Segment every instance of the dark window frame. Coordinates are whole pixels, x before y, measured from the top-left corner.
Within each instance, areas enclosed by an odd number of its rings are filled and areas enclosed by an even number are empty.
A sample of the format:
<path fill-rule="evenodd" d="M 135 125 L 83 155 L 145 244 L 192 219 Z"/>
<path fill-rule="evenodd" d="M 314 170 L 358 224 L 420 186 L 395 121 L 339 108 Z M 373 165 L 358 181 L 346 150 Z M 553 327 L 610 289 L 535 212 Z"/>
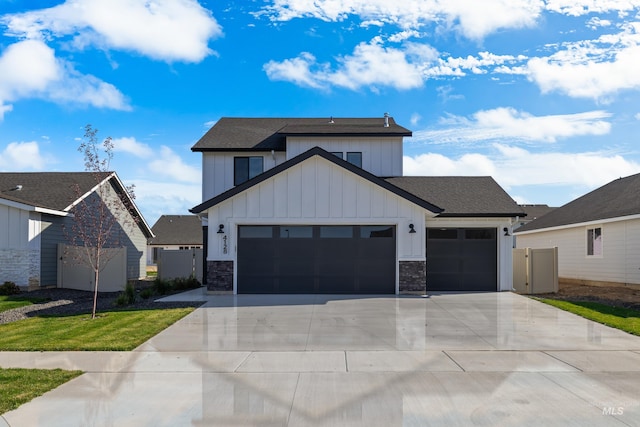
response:
<path fill-rule="evenodd" d="M 239 185 L 259 175 L 264 172 L 264 156 L 234 156 L 234 186 Z M 258 169 L 255 169 L 259 164 Z"/>
<path fill-rule="evenodd" d="M 362 168 L 362 152 L 347 152 L 346 155 L 346 161 L 360 168 Z M 353 158 L 355 155 L 356 159 Z"/>

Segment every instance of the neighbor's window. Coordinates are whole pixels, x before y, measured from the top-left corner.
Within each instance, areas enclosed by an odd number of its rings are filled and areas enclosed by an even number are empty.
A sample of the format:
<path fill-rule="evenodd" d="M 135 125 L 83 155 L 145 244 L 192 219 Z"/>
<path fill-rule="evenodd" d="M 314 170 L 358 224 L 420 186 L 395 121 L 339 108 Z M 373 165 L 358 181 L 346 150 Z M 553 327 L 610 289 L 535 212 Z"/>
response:
<path fill-rule="evenodd" d="M 362 166 L 362 153 L 360 152 L 347 152 L 346 157 L 347 162 L 348 162 L 352 164 L 361 168 Z"/>
<path fill-rule="evenodd" d="M 238 185 L 262 173 L 263 171 L 263 157 L 259 156 L 254 157 L 234 157 L 234 185 Z"/>
<path fill-rule="evenodd" d="M 599 227 L 587 229 L 587 256 L 602 256 L 602 229 Z"/>

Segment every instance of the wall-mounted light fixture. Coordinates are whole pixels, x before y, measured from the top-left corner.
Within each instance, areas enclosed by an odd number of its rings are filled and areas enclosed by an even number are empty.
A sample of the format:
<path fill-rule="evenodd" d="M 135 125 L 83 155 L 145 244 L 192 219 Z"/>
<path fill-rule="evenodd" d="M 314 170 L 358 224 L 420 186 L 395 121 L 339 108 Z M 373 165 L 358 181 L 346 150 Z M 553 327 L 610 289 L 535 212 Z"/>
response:
<path fill-rule="evenodd" d="M 503 228 L 504 234 L 504 236 L 510 236 L 509 231 L 510 230 L 506 227 Z"/>
<path fill-rule="evenodd" d="M 409 230 L 410 228 L 409 233 L 411 234 L 416 233 L 416 231 L 414 225 L 415 224 L 409 224 Z"/>
<path fill-rule="evenodd" d="M 224 226 L 223 224 L 219 224 L 219 228 L 218 229 L 217 234 L 222 234 L 226 233 L 224 231 Z"/>

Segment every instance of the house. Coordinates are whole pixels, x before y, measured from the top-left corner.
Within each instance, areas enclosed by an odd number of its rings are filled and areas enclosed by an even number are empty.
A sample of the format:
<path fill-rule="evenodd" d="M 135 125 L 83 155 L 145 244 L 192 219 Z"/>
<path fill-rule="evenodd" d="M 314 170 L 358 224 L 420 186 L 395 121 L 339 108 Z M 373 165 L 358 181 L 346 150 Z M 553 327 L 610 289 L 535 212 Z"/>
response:
<path fill-rule="evenodd" d="M 520 204 L 520 206 L 523 210 L 525 212 L 526 216 L 522 218 L 518 218 L 518 220 L 513 226 L 514 231 L 520 227 L 550 212 L 556 209 L 556 207 L 550 207 L 546 204 Z"/>
<path fill-rule="evenodd" d="M 96 202 L 111 206 L 116 203 L 122 205 L 125 199 L 133 224 L 133 229 L 122 227 L 122 221 L 113 232 L 112 236 L 121 235 L 118 245 L 127 247 L 126 278 L 136 279 L 146 274 L 146 239 L 154 235 L 128 194 L 115 172 L 94 173 L 90 172 L 44 172 L 40 173 L 0 173 L 0 281 L 13 281 L 19 286 L 31 289 L 53 286 L 63 287 L 66 283 L 58 283 L 59 252 L 58 245 L 64 243 L 72 243 L 76 213 L 83 202 L 91 203 Z M 116 285 L 123 286 L 123 282 Z"/>
<path fill-rule="evenodd" d="M 402 177 L 403 140 L 413 134 L 386 115 L 378 118 L 221 118 L 191 149 L 202 154 L 203 202 L 190 210 L 203 219 L 206 260 L 205 279 L 209 291 L 243 293 L 338 293 L 391 294 L 432 291 L 488 291 L 511 290 L 512 246 L 511 228 L 516 218 L 524 216 L 524 212 L 491 177 Z"/>
<path fill-rule="evenodd" d="M 617 179 L 556 209 L 516 230 L 518 248 L 528 247 L 533 248 L 558 247 L 558 270 L 560 281 L 566 283 L 599 284 L 640 284 L 640 196 L 640 173 L 624 178 Z"/>
<path fill-rule="evenodd" d="M 159 250 L 178 250 L 199 249 L 203 247 L 203 239 L 201 219 L 194 215 L 162 215 L 151 228 L 154 236 L 147 240 L 147 265 L 156 265 L 157 263 Z"/>

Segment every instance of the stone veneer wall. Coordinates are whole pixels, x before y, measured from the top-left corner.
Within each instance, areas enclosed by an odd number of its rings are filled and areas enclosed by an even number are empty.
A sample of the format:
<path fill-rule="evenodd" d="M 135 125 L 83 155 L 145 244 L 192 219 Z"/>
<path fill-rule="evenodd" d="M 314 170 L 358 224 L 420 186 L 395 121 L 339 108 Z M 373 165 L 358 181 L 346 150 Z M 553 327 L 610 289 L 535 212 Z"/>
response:
<path fill-rule="evenodd" d="M 426 292 L 426 261 L 399 261 L 399 293 L 408 292 Z"/>
<path fill-rule="evenodd" d="M 0 274 L 0 284 L 6 281 L 10 281 L 21 287 L 32 289 L 40 286 L 40 252 L 35 250 L 21 249 L 0 249 L 0 264 L 2 267 Z"/>
<path fill-rule="evenodd" d="M 233 292 L 233 267 L 234 269 L 233 261 L 207 261 L 207 275 L 206 282 L 208 291 L 217 292 Z"/>

